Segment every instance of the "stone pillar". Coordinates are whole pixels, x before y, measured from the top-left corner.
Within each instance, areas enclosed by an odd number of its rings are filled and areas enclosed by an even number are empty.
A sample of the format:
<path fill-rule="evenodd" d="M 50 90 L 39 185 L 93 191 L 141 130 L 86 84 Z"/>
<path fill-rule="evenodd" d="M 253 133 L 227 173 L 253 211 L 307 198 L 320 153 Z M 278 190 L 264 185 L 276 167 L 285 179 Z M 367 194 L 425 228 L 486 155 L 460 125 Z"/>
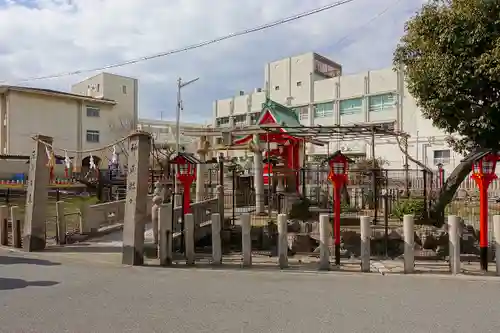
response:
<path fill-rule="evenodd" d="M 415 264 L 414 255 L 414 215 L 404 215 L 403 220 L 404 245 L 404 273 L 413 273 Z"/>
<path fill-rule="evenodd" d="M 154 244 L 158 244 L 159 219 L 159 212 L 160 206 L 163 202 L 162 189 L 163 191 L 162 186 L 160 182 L 157 182 L 154 184 L 155 188 L 153 194 L 152 202 L 153 204 L 151 210 L 152 224 L 152 228 Z"/>
<path fill-rule="evenodd" d="M 57 241 L 59 245 L 64 245 L 66 242 L 66 220 L 64 211 L 65 205 L 66 204 L 62 201 L 58 201 L 57 203 L 56 201 L 56 213 L 57 235 Z"/>
<path fill-rule="evenodd" d="M 185 220 L 184 232 L 185 234 L 185 245 L 186 265 L 191 266 L 195 264 L 195 223 L 193 214 L 185 214 L 184 220 Z"/>
<path fill-rule="evenodd" d="M 361 216 L 360 219 L 361 243 L 361 272 L 370 272 L 370 253 L 371 255 L 370 249 L 371 227 L 371 218 L 368 216 Z"/>
<path fill-rule="evenodd" d="M 196 202 L 204 201 L 205 191 L 205 182 L 206 164 L 205 166 L 207 152 L 206 151 L 206 146 L 208 143 L 205 136 L 201 136 L 198 151 L 198 158 L 203 163 L 197 165 L 196 174 Z"/>
<path fill-rule="evenodd" d="M 450 263 L 451 273 L 455 275 L 460 273 L 461 268 L 460 257 L 460 238 L 461 240 L 460 231 L 460 222 L 461 224 L 460 218 L 454 215 L 448 216 L 449 238 L 449 257 Z"/>
<path fill-rule="evenodd" d="M 215 265 L 222 265 L 222 257 L 221 234 L 221 216 L 217 213 L 213 213 L 211 216 L 212 226 L 211 224 L 212 234 L 212 263 Z"/>
<path fill-rule="evenodd" d="M 500 276 L 500 215 L 494 215 L 493 218 L 494 237 L 495 251 L 496 274 L 498 276 Z"/>
<path fill-rule="evenodd" d="M 251 230 L 250 215 L 247 213 L 243 213 L 241 216 L 242 243 L 242 245 L 243 267 L 250 267 L 252 264 L 252 259 L 251 236 Z"/>
<path fill-rule="evenodd" d="M 320 263 L 319 270 L 330 270 L 330 253 L 329 246 L 331 242 L 330 236 L 330 229 L 329 222 L 330 224 L 330 219 L 328 214 L 321 214 L 319 218 L 320 244 Z"/>
<path fill-rule="evenodd" d="M 288 240 L 287 231 L 288 227 L 287 218 L 287 214 L 278 214 L 278 249 L 279 265 L 280 269 L 288 268 Z"/>
<path fill-rule="evenodd" d="M 45 234 L 46 210 L 48 193 L 47 188 L 50 181 L 50 173 L 47 166 L 48 160 L 46 149 L 46 144 L 52 145 L 53 140 L 51 137 L 40 135 L 35 136 L 35 148 L 30 157 L 30 163 L 28 177 L 27 197 L 26 199 L 23 234 L 23 246 L 24 250 L 29 252 L 34 251 L 39 251 L 45 249 L 46 243 Z"/>
<path fill-rule="evenodd" d="M 127 186 L 124 220 L 123 235 L 122 263 L 126 265 L 142 265 L 144 262 L 144 240 L 145 226 L 148 213 L 147 211 L 149 168 L 149 157 L 151 149 L 151 142 L 149 134 L 142 132 L 136 132 L 129 139 Z"/>
<path fill-rule="evenodd" d="M 173 260 L 172 245 L 173 247 L 173 228 L 172 203 L 168 204 L 164 204 L 160 205 L 158 214 L 159 222 L 159 257 L 161 266 L 169 266 L 172 264 Z"/>
<path fill-rule="evenodd" d="M 254 186 L 255 190 L 256 210 L 256 214 L 260 214 L 264 213 L 264 190 L 263 167 L 263 161 L 262 152 L 260 148 L 260 144 L 259 135 L 254 135 L 253 140 L 255 145 L 253 153 L 254 153 Z"/>

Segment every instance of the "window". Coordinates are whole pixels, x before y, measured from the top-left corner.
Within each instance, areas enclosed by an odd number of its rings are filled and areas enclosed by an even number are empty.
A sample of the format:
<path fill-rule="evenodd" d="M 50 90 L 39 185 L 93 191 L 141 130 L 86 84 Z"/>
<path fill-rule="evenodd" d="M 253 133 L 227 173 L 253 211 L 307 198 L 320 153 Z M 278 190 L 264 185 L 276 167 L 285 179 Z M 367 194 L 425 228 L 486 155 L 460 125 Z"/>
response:
<path fill-rule="evenodd" d="M 355 99 L 351 99 L 341 100 L 339 104 L 339 111 L 340 115 L 345 115 L 361 113 L 362 109 L 362 99 L 360 98 L 353 98 Z"/>
<path fill-rule="evenodd" d="M 277 91 L 281 88 L 279 86 L 275 86 L 275 90 Z"/>
<path fill-rule="evenodd" d="M 303 86 L 302 85 L 302 83 L 303 82 L 300 81 L 296 82 L 296 86 L 299 87 Z"/>
<path fill-rule="evenodd" d="M 86 141 L 88 142 L 95 143 L 99 143 L 100 139 L 100 136 L 99 131 L 95 130 L 87 130 L 86 133 Z"/>
<path fill-rule="evenodd" d="M 235 125 L 238 125 L 245 124 L 246 120 L 246 114 L 240 114 L 242 115 L 238 115 L 234 116 L 234 121 Z"/>
<path fill-rule="evenodd" d="M 217 118 L 217 126 L 224 126 L 229 125 L 229 117 L 220 117 L 222 118 Z"/>
<path fill-rule="evenodd" d="M 124 84 L 122 87 L 122 92 L 123 94 L 127 94 L 127 88 Z"/>
<path fill-rule="evenodd" d="M 100 109 L 99 107 L 91 106 L 86 106 L 86 111 L 87 117 L 99 117 L 100 115 Z"/>
<path fill-rule="evenodd" d="M 96 91 L 99 92 L 100 90 L 100 84 L 97 84 L 97 86 Z"/>
<path fill-rule="evenodd" d="M 308 106 L 304 106 L 300 107 L 297 107 L 292 109 L 295 113 L 297 116 L 299 120 L 307 120 L 309 115 L 308 108 Z"/>
<path fill-rule="evenodd" d="M 448 149 L 446 150 L 434 150 L 433 155 L 434 165 L 442 164 L 445 165 L 450 163 L 450 150 Z"/>
<path fill-rule="evenodd" d="M 391 93 L 387 93 L 389 94 L 378 95 L 369 97 L 369 111 L 371 112 L 386 111 L 391 110 L 395 107 L 396 103 L 396 95 Z"/>
<path fill-rule="evenodd" d="M 323 103 L 315 105 L 314 113 L 314 117 L 317 118 L 321 118 L 332 117 L 333 115 L 333 102 L 329 102 L 327 103 Z"/>

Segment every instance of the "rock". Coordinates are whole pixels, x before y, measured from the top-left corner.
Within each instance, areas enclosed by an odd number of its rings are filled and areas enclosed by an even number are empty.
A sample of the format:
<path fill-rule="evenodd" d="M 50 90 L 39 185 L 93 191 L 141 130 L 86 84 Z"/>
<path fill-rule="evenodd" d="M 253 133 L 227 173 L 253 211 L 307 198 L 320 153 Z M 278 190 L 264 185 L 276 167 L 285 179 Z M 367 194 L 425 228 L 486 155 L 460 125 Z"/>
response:
<path fill-rule="evenodd" d="M 288 233 L 296 233 L 301 232 L 301 222 L 297 220 L 288 220 L 287 225 L 287 229 Z"/>
<path fill-rule="evenodd" d="M 312 252 L 316 246 L 315 247 L 315 242 L 313 241 L 309 235 L 295 235 L 292 234 L 288 235 L 288 246 L 291 251 L 295 253 L 299 252 L 306 253 Z"/>

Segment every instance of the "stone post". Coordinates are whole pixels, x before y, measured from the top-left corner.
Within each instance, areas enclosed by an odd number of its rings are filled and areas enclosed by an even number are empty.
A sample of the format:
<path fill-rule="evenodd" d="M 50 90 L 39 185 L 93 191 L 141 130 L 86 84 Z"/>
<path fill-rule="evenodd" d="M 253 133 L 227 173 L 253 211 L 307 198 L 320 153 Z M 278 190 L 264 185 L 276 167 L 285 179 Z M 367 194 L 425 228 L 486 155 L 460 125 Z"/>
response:
<path fill-rule="evenodd" d="M 329 246 L 331 242 L 330 237 L 330 226 L 329 228 L 330 219 L 328 214 L 321 214 L 319 218 L 320 246 L 320 263 L 319 270 L 330 270 L 330 251 Z"/>
<path fill-rule="evenodd" d="M 500 276 L 500 215 L 494 215 L 493 218 L 494 237 L 495 251 L 496 274 L 498 276 Z"/>
<path fill-rule="evenodd" d="M 212 234 L 212 263 L 215 265 L 222 265 L 222 257 L 221 234 L 221 221 L 219 213 L 213 213 L 211 216 L 212 226 L 211 224 Z"/>
<path fill-rule="evenodd" d="M 371 255 L 370 249 L 371 227 L 371 218 L 368 216 L 360 216 L 361 248 L 361 272 L 370 272 L 370 253 Z"/>
<path fill-rule="evenodd" d="M 195 223 L 193 214 L 185 214 L 185 224 L 184 228 L 185 238 L 185 245 L 186 265 L 191 266 L 195 264 Z"/>
<path fill-rule="evenodd" d="M 14 248 L 20 248 L 22 247 L 22 243 L 21 236 L 22 232 L 21 227 L 22 229 L 19 213 L 19 207 L 17 206 L 12 206 L 10 209 L 11 220 L 12 226 L 12 244 Z"/>
<path fill-rule="evenodd" d="M 204 201 L 205 191 L 205 182 L 206 164 L 205 166 L 207 152 L 206 147 L 208 143 L 205 136 L 202 136 L 200 139 L 198 151 L 198 158 L 203 163 L 197 165 L 196 174 L 196 202 Z"/>
<path fill-rule="evenodd" d="M 172 245 L 173 247 L 173 224 L 172 207 L 173 203 L 160 205 L 158 213 L 159 225 L 159 257 L 161 266 L 169 266 L 172 264 L 173 260 Z"/>
<path fill-rule="evenodd" d="M 159 219 L 159 212 L 160 206 L 163 202 L 162 191 L 162 186 L 160 182 L 156 182 L 154 186 L 155 186 L 155 188 L 153 194 L 152 202 L 153 204 L 151 210 L 152 224 L 152 228 L 154 244 L 158 244 Z"/>
<path fill-rule="evenodd" d="M 278 249 L 279 265 L 280 269 L 288 268 L 288 240 L 287 231 L 288 227 L 287 218 L 287 214 L 278 214 Z"/>
<path fill-rule="evenodd" d="M 253 150 L 254 158 L 254 164 L 253 162 L 254 170 L 254 186 L 255 190 L 256 210 L 256 214 L 260 214 L 264 213 L 264 189 L 263 166 L 263 162 L 262 151 L 260 148 L 260 144 L 259 135 L 253 135 L 253 141 L 255 145 Z"/>
<path fill-rule="evenodd" d="M 151 149 L 151 144 L 150 135 L 144 132 L 135 132 L 129 139 L 128 167 L 127 182 L 127 188 L 124 219 L 123 236 L 122 263 L 128 265 L 142 265 L 144 262 L 144 240 L 145 226 L 148 213 L 147 211 L 149 168 L 149 157 Z"/>
<path fill-rule="evenodd" d="M 404 215 L 403 220 L 404 245 L 404 273 L 413 273 L 415 264 L 414 255 L 414 215 Z"/>
<path fill-rule="evenodd" d="M 242 243 L 243 267 L 250 267 L 252 264 L 252 259 L 251 236 L 251 232 L 250 213 L 243 213 L 241 216 Z"/>
<path fill-rule="evenodd" d="M 9 245 L 8 244 L 8 223 L 7 223 L 9 211 L 8 210 L 8 206 L 0 206 L 0 245 L 5 246 Z"/>
<path fill-rule="evenodd" d="M 450 263 L 451 273 L 455 275 L 460 273 L 461 268 L 460 255 L 460 222 L 461 224 L 460 218 L 454 215 L 448 216 L 449 238 L 449 257 Z"/>
<path fill-rule="evenodd" d="M 23 246 L 24 250 L 29 252 L 34 251 L 39 251 L 45 249 L 46 243 L 45 234 L 46 210 L 48 193 L 47 188 L 50 181 L 50 173 L 47 164 L 49 160 L 47 155 L 46 144 L 52 145 L 53 138 L 41 135 L 35 137 L 35 148 L 30 157 L 27 192 L 24 221 L 23 240 Z"/>
<path fill-rule="evenodd" d="M 64 211 L 65 205 L 66 204 L 62 201 L 58 201 L 57 203 L 56 201 L 56 213 L 57 235 L 57 243 L 60 245 L 64 245 L 66 242 L 66 220 Z"/>

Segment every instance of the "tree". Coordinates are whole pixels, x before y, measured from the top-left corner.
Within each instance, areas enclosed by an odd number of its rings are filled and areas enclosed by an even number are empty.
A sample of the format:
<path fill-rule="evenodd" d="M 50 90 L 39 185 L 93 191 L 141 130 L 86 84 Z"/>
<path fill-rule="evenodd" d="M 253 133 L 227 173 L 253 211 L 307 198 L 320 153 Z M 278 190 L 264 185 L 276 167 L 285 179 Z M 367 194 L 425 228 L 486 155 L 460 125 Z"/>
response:
<path fill-rule="evenodd" d="M 450 135 L 448 141 L 453 148 L 464 155 L 482 147 L 500 151 L 500 2 L 489 0 L 431 0 L 405 25 L 405 33 L 394 53 L 394 65 L 398 68 L 403 68 L 409 92 L 416 100 L 425 118 L 432 120 L 433 125 L 443 130 Z M 462 162 L 451 174 L 444 185 L 438 199 L 431 209 L 431 217 L 441 222 L 440 218 L 445 207 L 452 199 L 456 191 L 471 169 L 471 162 Z"/>

